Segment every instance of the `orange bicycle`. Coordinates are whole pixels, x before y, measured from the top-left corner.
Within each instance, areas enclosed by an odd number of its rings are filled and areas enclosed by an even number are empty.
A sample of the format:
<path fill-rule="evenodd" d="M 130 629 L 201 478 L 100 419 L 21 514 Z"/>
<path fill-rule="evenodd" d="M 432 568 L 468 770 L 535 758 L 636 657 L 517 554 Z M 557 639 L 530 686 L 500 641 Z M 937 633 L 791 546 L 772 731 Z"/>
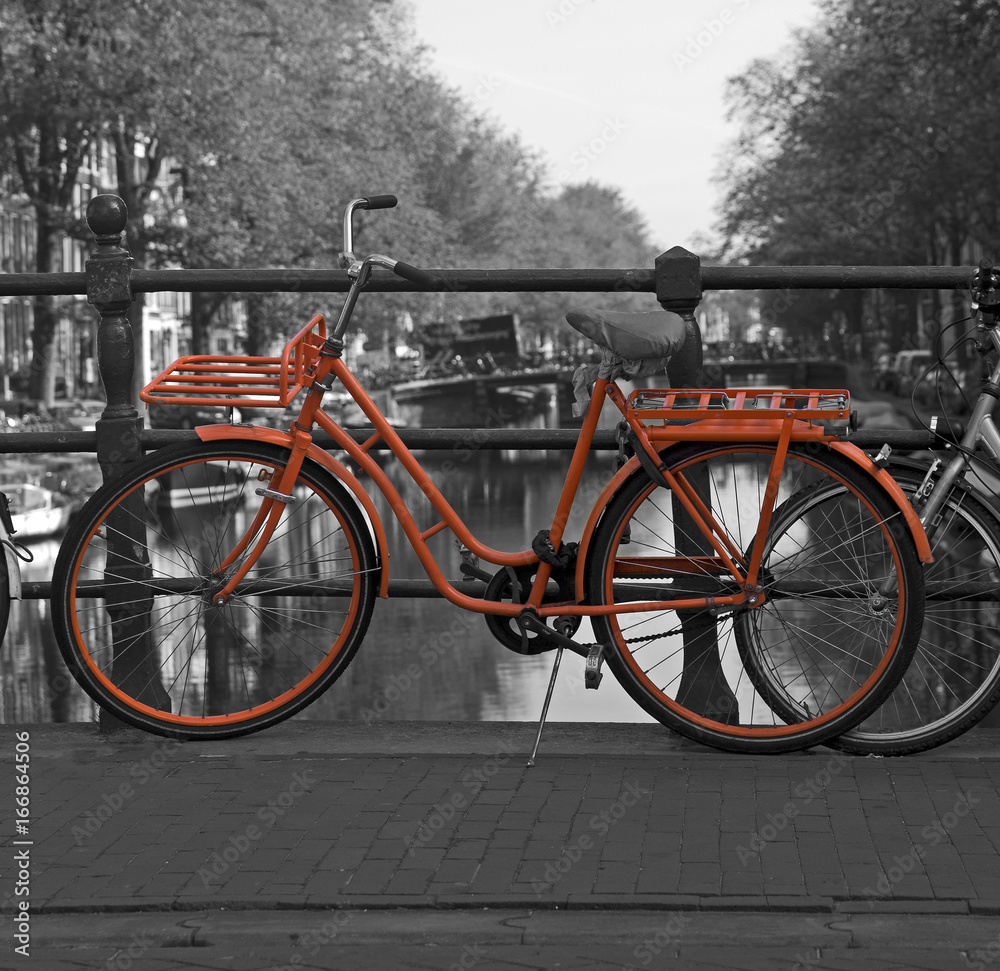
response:
<path fill-rule="evenodd" d="M 53 578 L 53 617 L 63 657 L 88 694 L 121 719 L 157 734 L 183 738 L 220 738 L 262 729 L 304 708 L 343 673 L 364 638 L 377 596 L 387 596 L 391 562 L 385 530 L 375 506 L 353 472 L 312 440 L 312 428 L 321 428 L 384 495 L 429 579 L 448 602 L 481 614 L 500 643 L 521 654 L 556 651 L 549 696 L 565 648 L 585 657 L 587 687 L 598 687 L 604 661 L 643 710 L 690 738 L 728 750 L 782 752 L 828 741 L 868 716 L 901 679 L 921 630 L 927 538 L 901 489 L 869 457 L 837 435 L 850 414 L 846 390 L 637 390 L 626 396 L 614 378 L 661 367 L 683 342 L 686 322 L 674 313 L 618 314 L 582 309 L 569 320 L 605 351 L 552 522 L 525 551 L 503 552 L 478 541 L 343 362 L 344 339 L 358 298 L 379 266 L 426 287 L 434 282 L 426 272 L 383 256 L 352 257 L 353 212 L 396 205 L 394 196 L 354 199 L 344 216 L 344 247 L 351 286 L 338 321 L 328 335 L 324 318 L 316 315 L 276 357 L 193 356 L 180 359 L 144 389 L 143 399 L 185 405 L 230 396 L 240 408 L 283 407 L 305 390 L 301 411 L 288 429 L 226 424 L 198 427 L 198 440 L 160 449 L 99 490 L 76 517 L 61 547 Z M 570 543 L 564 533 L 605 398 L 619 408 L 620 467 L 597 497 L 580 536 Z M 430 503 L 434 521 L 422 526 L 370 452 L 383 442 Z M 335 380 L 357 401 L 374 430 L 359 444 L 321 408 Z M 448 532 L 461 546 L 461 571 L 484 582 L 450 581 L 433 548 Z M 577 636 L 584 620 L 593 628 L 592 641 Z"/>

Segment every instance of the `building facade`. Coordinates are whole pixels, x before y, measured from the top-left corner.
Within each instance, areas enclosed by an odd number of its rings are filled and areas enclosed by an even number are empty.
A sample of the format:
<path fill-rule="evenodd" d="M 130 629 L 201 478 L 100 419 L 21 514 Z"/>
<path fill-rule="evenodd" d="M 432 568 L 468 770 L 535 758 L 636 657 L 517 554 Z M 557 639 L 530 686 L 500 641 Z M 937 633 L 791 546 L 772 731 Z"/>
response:
<path fill-rule="evenodd" d="M 56 297 L 58 320 L 53 346 L 56 398 L 104 399 L 98 365 L 97 340 L 98 316 L 83 296 Z M 141 352 L 137 365 L 144 384 L 190 348 L 190 294 L 182 292 L 149 293 L 144 295 Z M 32 297 L 0 297 L 0 397 L 26 394 L 32 351 Z M 36 223 L 34 211 L 27 197 L 13 190 L 12 180 L 0 178 L 0 273 L 28 273 L 36 271 Z M 116 184 L 113 155 L 106 144 L 98 142 L 93 145 L 74 185 L 72 216 L 78 225 L 84 226 L 87 205 L 95 195 L 111 191 Z M 226 300 L 210 327 L 209 346 L 214 353 L 241 353 L 246 334 L 246 316 L 242 301 Z M 91 237 L 79 238 L 67 233 L 63 238 L 54 272 L 82 272 L 94 248 Z M 168 218 L 180 194 L 172 166 L 161 166 L 163 174 L 152 191 L 149 219 Z M 156 205 L 156 200 L 174 199 L 174 205 Z"/>

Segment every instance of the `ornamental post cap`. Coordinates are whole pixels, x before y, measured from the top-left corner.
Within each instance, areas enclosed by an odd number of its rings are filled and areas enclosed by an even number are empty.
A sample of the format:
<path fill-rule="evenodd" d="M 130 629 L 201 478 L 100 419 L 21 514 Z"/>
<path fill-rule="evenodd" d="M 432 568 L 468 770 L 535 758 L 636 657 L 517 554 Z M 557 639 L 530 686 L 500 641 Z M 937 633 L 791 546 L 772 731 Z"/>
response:
<path fill-rule="evenodd" d="M 111 194 L 101 194 L 93 197 L 88 204 L 86 214 L 88 226 L 96 237 L 110 237 L 117 236 L 125 231 L 128 215 L 125 203 L 119 196 Z"/>

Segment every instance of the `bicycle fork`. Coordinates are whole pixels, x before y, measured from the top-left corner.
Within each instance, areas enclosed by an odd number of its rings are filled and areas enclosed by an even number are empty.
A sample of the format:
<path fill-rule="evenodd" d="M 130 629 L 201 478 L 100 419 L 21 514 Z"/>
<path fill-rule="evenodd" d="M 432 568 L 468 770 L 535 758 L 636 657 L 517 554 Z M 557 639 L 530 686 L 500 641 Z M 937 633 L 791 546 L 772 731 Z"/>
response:
<path fill-rule="evenodd" d="M 211 598 L 214 605 L 219 608 L 225 605 L 227 599 L 257 561 L 273 534 L 286 507 L 296 501 L 292 493 L 305 456 L 312 440 L 310 434 L 295 427 L 294 438 L 288 461 L 277 485 L 271 480 L 271 487 L 258 487 L 255 491 L 263 500 L 250 525 L 227 557 L 220 563 L 215 572 L 221 579 L 250 546 L 256 537 L 256 542 L 234 574 Z"/>

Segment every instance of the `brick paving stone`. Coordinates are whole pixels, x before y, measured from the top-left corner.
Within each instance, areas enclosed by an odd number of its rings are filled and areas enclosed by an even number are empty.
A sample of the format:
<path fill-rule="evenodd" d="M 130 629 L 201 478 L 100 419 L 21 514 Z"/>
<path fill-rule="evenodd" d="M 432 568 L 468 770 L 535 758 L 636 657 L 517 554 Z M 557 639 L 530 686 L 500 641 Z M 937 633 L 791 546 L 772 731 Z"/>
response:
<path fill-rule="evenodd" d="M 703 908 L 726 912 L 741 908 L 800 912 L 834 899 L 841 913 L 973 913 L 1000 916 L 1000 759 L 987 755 L 953 758 L 950 746 L 912 759 L 868 760 L 824 752 L 768 758 L 723 755 L 686 743 L 668 753 L 544 757 L 533 770 L 484 754 L 261 758 L 237 739 L 232 754 L 208 762 L 187 746 L 145 782 L 118 812 L 91 833 L 75 836 L 71 830 L 157 748 L 134 748 L 125 756 L 93 754 L 87 763 L 52 755 L 41 765 L 32 893 L 40 912 L 53 903 L 65 906 L 244 907 L 443 905 L 470 907 L 515 900 L 528 909 L 558 905 L 632 907 L 701 897 Z M 261 815 L 282 796 L 297 771 L 314 780 L 311 789 L 266 825 Z M 204 881 L 198 870 L 246 836 L 251 825 L 261 830 L 252 847 Z M 969 789 L 977 800 L 962 816 L 955 812 L 956 801 Z M 633 805 L 625 805 L 629 784 L 650 790 Z M 431 832 L 430 820 L 448 804 L 456 811 Z M 409 852 L 405 841 L 422 827 L 429 838 Z M 266 751 L 269 732 L 252 743 Z M 803 961 L 793 949 L 786 964 Z M 754 834 L 765 842 L 749 850 Z"/>
<path fill-rule="evenodd" d="M 365 858 L 370 859 L 398 860 L 407 853 L 407 846 L 403 839 L 375 839 L 365 851 Z"/>
<path fill-rule="evenodd" d="M 274 872 L 273 877 L 276 884 L 301 886 L 316 870 L 315 864 L 311 861 L 286 861 L 278 866 Z"/>
<path fill-rule="evenodd" d="M 520 858 L 511 854 L 506 858 L 498 854 L 488 854 L 482 861 L 469 886 L 470 893 L 494 893 L 501 894 L 507 891 L 513 883 L 520 865 Z"/>
<path fill-rule="evenodd" d="M 717 836 L 715 840 L 690 840 L 685 838 L 680 849 L 680 858 L 683 863 L 710 862 L 719 858 L 719 841 Z"/>
<path fill-rule="evenodd" d="M 558 858 L 566 848 L 565 842 L 560 840 L 542 840 L 530 839 L 524 847 L 522 854 L 523 859 L 528 860 L 534 859 L 549 860 Z"/>
<path fill-rule="evenodd" d="M 492 804 L 475 802 L 466 810 L 464 816 L 467 821 L 485 821 L 495 822 L 501 818 L 505 811 L 505 807 L 500 804 Z"/>
<path fill-rule="evenodd" d="M 496 828 L 493 823 L 486 821 L 471 821 L 467 819 L 459 824 L 455 832 L 455 837 L 460 840 L 473 839 L 489 839 L 494 833 Z M 537 833 L 538 826 L 534 829 Z"/>
<path fill-rule="evenodd" d="M 533 814 L 522 813 L 504 812 L 497 822 L 497 828 L 521 831 L 529 831 L 537 817 Z"/>
<path fill-rule="evenodd" d="M 635 866 L 628 863 L 613 861 L 606 862 L 602 860 L 598 869 L 593 889 L 594 893 L 634 893 L 637 882 L 637 875 Z"/>
<path fill-rule="evenodd" d="M 643 866 L 639 873 L 636 885 L 636 892 L 642 894 L 677 893 L 680 882 L 680 864 L 677 862 L 672 865 L 654 866 Z"/>
<path fill-rule="evenodd" d="M 828 873 L 807 871 L 804 877 L 805 888 L 809 894 L 822 896 L 841 897 L 848 895 L 848 884 L 843 875 L 835 872 Z"/>
<path fill-rule="evenodd" d="M 413 837 L 417 831 L 418 826 L 414 821 L 408 820 L 389 819 L 378 831 L 378 835 L 380 839 L 395 839 L 402 840 L 407 837 Z"/>
<path fill-rule="evenodd" d="M 336 842 L 338 847 L 369 847 L 374 841 L 377 834 L 377 830 L 367 830 L 350 828 L 338 835 Z"/>
<path fill-rule="evenodd" d="M 520 847 L 525 845 L 530 839 L 530 832 L 526 830 L 512 829 L 501 829 L 494 831 L 490 841 L 492 846 L 507 847 Z"/>
<path fill-rule="evenodd" d="M 315 873 L 303 884 L 302 892 L 308 898 L 314 895 L 321 895 L 330 899 L 341 896 L 354 874 L 354 870 L 329 870 Z"/>
<path fill-rule="evenodd" d="M 870 864 L 872 860 L 877 859 L 877 851 L 874 844 L 870 840 L 854 841 L 839 839 L 835 836 L 834 840 L 841 863 L 845 866 Z"/>
<path fill-rule="evenodd" d="M 721 881 L 721 892 L 724 897 L 736 895 L 763 895 L 763 879 L 761 873 L 748 870 L 742 872 L 723 871 Z"/>
<path fill-rule="evenodd" d="M 443 861 L 447 852 L 447 847 L 432 848 L 428 847 L 410 847 L 401 858 L 399 865 L 400 870 L 407 869 L 432 869 Z"/>
<path fill-rule="evenodd" d="M 480 864 L 479 858 L 473 859 L 446 859 L 436 868 L 434 882 L 444 884 L 468 884 L 473 878 Z"/>
<path fill-rule="evenodd" d="M 634 865 L 638 863 L 643 853 L 643 843 L 639 841 L 627 842 L 619 840 L 605 844 L 601 851 L 601 860 L 626 862 Z"/>
<path fill-rule="evenodd" d="M 435 871 L 426 869 L 401 869 L 391 877 L 385 889 L 386 894 L 404 894 L 421 895 L 426 894 L 431 883 L 434 878 Z"/>
<path fill-rule="evenodd" d="M 475 840 L 470 839 L 466 840 L 456 839 L 449 847 L 446 853 L 446 859 L 473 859 L 478 860 L 482 858 L 488 844 L 487 839 Z"/>
<path fill-rule="evenodd" d="M 722 874 L 721 868 L 717 865 L 700 863 L 685 864 L 681 863 L 678 885 L 678 892 L 682 894 L 711 895 L 717 895 L 721 894 Z"/>
<path fill-rule="evenodd" d="M 476 804 L 483 805 L 498 805 L 502 806 L 506 805 L 510 802 L 511 796 L 510 792 L 502 789 L 487 789 L 480 792 L 476 797 Z"/>
<path fill-rule="evenodd" d="M 311 853 L 304 853 L 300 851 L 296 853 L 296 859 L 317 859 L 317 868 L 330 869 L 356 868 L 366 856 L 368 847 L 363 845 L 355 846 L 342 845 L 338 844 L 317 857 Z"/>
<path fill-rule="evenodd" d="M 387 860 L 366 860 L 360 863 L 354 871 L 346 887 L 346 892 L 353 894 L 378 894 L 384 892 L 388 880 L 396 870 L 398 865 L 397 861 Z"/>

